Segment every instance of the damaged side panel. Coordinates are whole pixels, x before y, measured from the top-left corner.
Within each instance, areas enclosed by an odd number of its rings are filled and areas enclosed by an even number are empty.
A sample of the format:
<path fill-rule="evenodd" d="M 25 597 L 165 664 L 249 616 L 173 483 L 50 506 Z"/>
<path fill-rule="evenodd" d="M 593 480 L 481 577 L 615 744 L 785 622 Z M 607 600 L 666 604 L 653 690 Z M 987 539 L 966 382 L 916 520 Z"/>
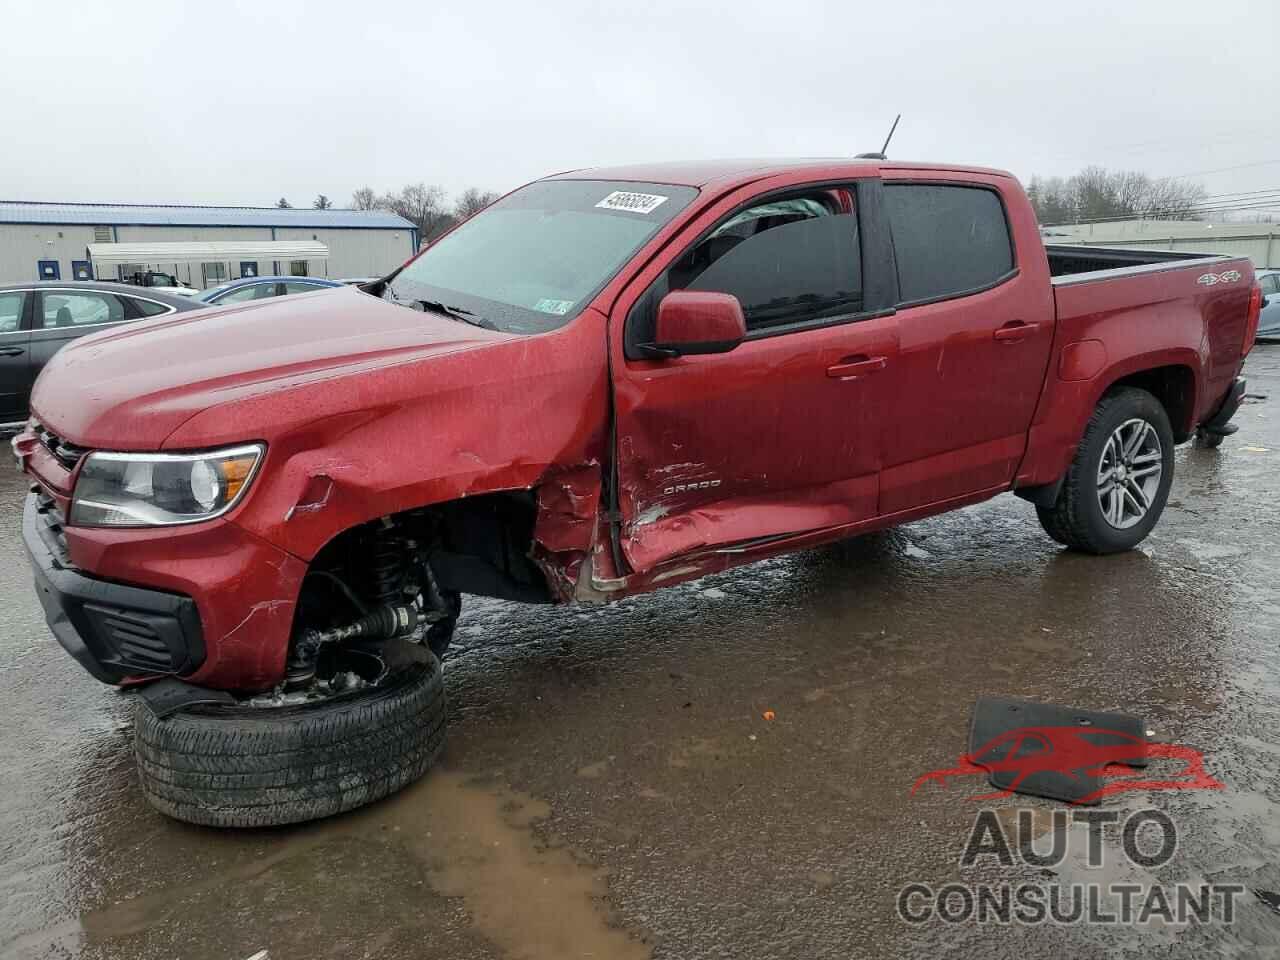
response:
<path fill-rule="evenodd" d="M 566 601 L 571 599 L 595 540 L 599 518 L 602 474 L 599 463 L 592 461 L 582 466 L 551 470 L 537 489 L 537 516 L 533 537 L 533 558 L 545 574 L 552 592 L 558 599 Z"/>
<path fill-rule="evenodd" d="M 855 523 L 877 514 L 883 411 L 891 405 L 892 369 L 864 377 L 834 378 L 826 370 L 851 354 L 889 355 L 897 349 L 896 318 L 881 318 L 746 342 L 728 354 L 682 358 L 660 363 L 615 358 L 623 553 L 635 572 L 645 572 L 666 561 L 705 548 Z"/>

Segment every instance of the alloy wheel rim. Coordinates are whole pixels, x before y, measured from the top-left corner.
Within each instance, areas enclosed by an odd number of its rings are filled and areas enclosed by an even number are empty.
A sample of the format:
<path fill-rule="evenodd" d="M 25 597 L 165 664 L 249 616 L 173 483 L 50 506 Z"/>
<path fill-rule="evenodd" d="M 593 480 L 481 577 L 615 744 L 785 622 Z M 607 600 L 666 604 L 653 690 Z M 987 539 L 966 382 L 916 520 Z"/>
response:
<path fill-rule="evenodd" d="M 1119 425 L 1112 433 L 1104 446 L 1097 474 L 1097 496 L 1102 515 L 1109 525 L 1117 529 L 1127 529 L 1141 522 L 1151 510 L 1163 475 L 1163 450 L 1158 434 L 1151 423 L 1135 417 Z"/>

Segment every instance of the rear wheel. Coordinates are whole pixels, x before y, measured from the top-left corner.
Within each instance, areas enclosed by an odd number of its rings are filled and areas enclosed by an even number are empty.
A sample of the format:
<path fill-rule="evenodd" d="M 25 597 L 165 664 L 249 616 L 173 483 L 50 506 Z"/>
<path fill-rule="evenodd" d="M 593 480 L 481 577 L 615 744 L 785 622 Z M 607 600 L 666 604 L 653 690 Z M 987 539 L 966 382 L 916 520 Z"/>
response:
<path fill-rule="evenodd" d="M 170 817 L 191 823 L 223 827 L 275 826 L 321 818 L 359 807 L 391 794 L 423 776 L 443 747 L 446 719 L 442 678 L 438 659 L 418 644 L 390 641 L 386 653 L 388 675 L 377 683 L 316 701 L 280 706 L 193 707 L 160 720 L 139 697 L 135 710 L 135 752 L 142 789 L 152 806 Z"/>
<path fill-rule="evenodd" d="M 1173 478 L 1173 437 L 1167 414 L 1155 396 L 1138 388 L 1120 388 L 1105 395 L 1092 415 L 1054 506 L 1036 510 L 1044 530 L 1056 541 L 1087 552 L 1106 554 L 1130 549 L 1145 539 L 1162 514 Z"/>

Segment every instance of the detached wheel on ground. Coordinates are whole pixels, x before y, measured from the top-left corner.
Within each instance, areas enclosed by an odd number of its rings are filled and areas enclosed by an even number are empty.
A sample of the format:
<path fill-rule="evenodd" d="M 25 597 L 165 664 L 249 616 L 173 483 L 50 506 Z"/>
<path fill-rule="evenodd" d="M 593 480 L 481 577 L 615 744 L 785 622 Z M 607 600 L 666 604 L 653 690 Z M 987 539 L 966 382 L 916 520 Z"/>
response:
<path fill-rule="evenodd" d="M 392 671 L 381 683 L 323 700 L 290 706 L 193 707 L 161 720 L 138 698 L 135 708 L 135 751 L 142 790 L 152 806 L 170 817 L 191 823 L 223 827 L 274 826 L 322 818 L 359 807 L 394 793 L 424 775 L 443 747 L 446 721 L 445 700 L 439 661 L 423 647 L 405 642 L 387 659 Z"/>
<path fill-rule="evenodd" d="M 1174 441 L 1168 417 L 1162 405 L 1152 394 L 1137 388 L 1118 388 L 1104 395 L 1089 422 L 1054 506 L 1036 508 L 1043 529 L 1057 542 L 1091 553 L 1106 554 L 1129 550 L 1145 539 L 1163 512 L 1172 481 Z"/>

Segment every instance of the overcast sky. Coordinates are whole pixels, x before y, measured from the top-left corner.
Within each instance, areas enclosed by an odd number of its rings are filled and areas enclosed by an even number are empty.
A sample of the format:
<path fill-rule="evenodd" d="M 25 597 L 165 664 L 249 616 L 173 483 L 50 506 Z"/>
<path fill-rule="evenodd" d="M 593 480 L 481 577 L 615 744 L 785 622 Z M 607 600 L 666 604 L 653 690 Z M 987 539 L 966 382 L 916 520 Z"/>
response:
<path fill-rule="evenodd" d="M 838 155 L 877 149 L 895 112 L 905 115 L 889 152 L 895 158 L 979 163 L 1031 174 L 1067 174 L 1090 162 L 1170 176 L 1216 170 L 1196 177 L 1214 194 L 1280 186 L 1280 132 L 1274 105 L 1280 69 L 1280 33 L 1275 2 L 979 2 L 819 3 L 737 0 L 723 5 L 510 0 L 439 4 L 401 0 L 230 0 L 121 2 L 106 4 L 5 3 L 0 61 L 0 199 L 271 205 L 281 195 L 301 207 L 323 192 L 341 206 L 366 183 L 380 192 L 414 181 L 499 190 L 566 168 L 642 160 L 739 156 Z"/>

